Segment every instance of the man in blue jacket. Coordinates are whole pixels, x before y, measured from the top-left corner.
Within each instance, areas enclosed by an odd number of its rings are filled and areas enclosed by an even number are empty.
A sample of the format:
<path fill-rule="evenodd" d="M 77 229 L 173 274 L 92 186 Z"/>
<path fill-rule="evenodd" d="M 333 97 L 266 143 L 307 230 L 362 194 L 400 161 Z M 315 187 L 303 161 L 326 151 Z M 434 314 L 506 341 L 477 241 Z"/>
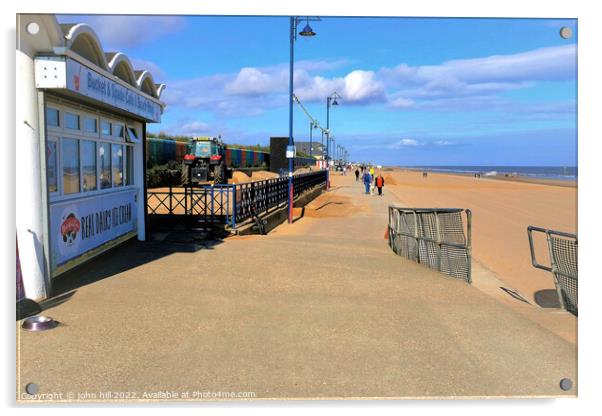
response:
<path fill-rule="evenodd" d="M 366 169 L 363 176 L 363 180 L 365 187 L 365 192 L 366 194 L 370 194 L 370 186 L 372 181 L 372 177 L 369 171 L 369 170 Z"/>

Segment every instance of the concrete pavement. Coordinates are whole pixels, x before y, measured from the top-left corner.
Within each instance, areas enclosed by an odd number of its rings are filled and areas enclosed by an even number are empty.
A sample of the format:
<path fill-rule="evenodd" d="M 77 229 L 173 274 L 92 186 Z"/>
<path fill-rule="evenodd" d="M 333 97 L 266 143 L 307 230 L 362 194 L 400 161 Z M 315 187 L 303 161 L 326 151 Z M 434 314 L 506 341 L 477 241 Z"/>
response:
<path fill-rule="evenodd" d="M 67 298 L 44 312 L 65 324 L 45 333 L 28 333 L 17 328 L 19 345 L 19 395 L 29 381 L 40 385 L 40 393 L 89 394 L 88 401 L 102 392 L 124 393 L 136 399 L 154 398 L 143 393 L 168 392 L 191 395 L 195 392 L 250 392 L 257 399 L 278 398 L 546 396 L 576 395 L 576 385 L 569 393 L 559 389 L 559 381 L 567 376 L 576 384 L 576 346 L 482 291 L 395 255 L 384 240 L 388 204 L 395 200 L 386 192 L 384 197 L 362 195 L 363 187 L 350 176 L 333 176 L 333 189 L 307 206 L 303 217 L 291 225 L 285 224 L 266 236 L 234 237 L 215 244 L 190 240 L 170 245 L 129 243 L 111 255 L 99 259 L 61 285 L 76 288 Z M 83 276 L 90 284 L 78 288 L 70 284 Z"/>

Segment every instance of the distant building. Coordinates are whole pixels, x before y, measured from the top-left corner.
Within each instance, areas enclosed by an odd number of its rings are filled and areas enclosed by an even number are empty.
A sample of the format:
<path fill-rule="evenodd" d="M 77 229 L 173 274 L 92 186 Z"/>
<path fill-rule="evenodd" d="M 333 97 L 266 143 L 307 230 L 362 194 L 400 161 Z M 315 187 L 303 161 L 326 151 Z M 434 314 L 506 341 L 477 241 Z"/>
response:
<path fill-rule="evenodd" d="M 289 160 L 287 157 L 288 137 L 270 137 L 270 171 L 281 175 L 289 170 Z M 317 162 L 315 158 L 310 158 L 300 154 L 299 147 L 297 147 L 297 155 L 294 159 L 294 169 L 310 166 L 317 166 Z"/>
<path fill-rule="evenodd" d="M 310 141 L 295 141 L 295 144 L 297 153 L 304 153 L 308 155 L 312 154 L 311 155 L 317 158 L 321 158 L 324 150 L 325 152 L 325 146 L 323 147 L 321 143 L 315 141 L 311 142 L 312 151 L 310 153 Z"/>

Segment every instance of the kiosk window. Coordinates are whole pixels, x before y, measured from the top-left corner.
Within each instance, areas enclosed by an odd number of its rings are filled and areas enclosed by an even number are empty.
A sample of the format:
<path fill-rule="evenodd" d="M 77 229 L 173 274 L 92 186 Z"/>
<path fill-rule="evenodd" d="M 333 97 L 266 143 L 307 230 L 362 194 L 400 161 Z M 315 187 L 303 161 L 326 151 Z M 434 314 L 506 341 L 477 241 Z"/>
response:
<path fill-rule="evenodd" d="M 112 144 L 112 170 L 113 186 L 117 187 L 118 186 L 123 186 L 123 145 Z"/>
<path fill-rule="evenodd" d="M 124 126 L 121 124 L 114 123 L 112 124 L 113 136 L 115 137 L 124 138 Z"/>
<path fill-rule="evenodd" d="M 73 129 L 78 130 L 80 129 L 80 116 L 76 114 L 65 112 L 65 127 L 69 129 Z"/>
<path fill-rule="evenodd" d="M 47 172 L 48 190 L 50 193 L 54 193 L 58 191 L 57 163 L 57 141 L 47 141 L 46 145 L 47 147 Z"/>
<path fill-rule="evenodd" d="M 56 109 L 48 107 L 46 110 L 46 122 L 49 127 L 60 127 L 60 116 L 59 118 L 60 113 L 58 109 Z"/>
<path fill-rule="evenodd" d="M 100 181 L 100 188 L 102 189 L 111 188 L 111 145 L 107 143 L 99 143 L 98 146 L 99 161 Z"/>
<path fill-rule="evenodd" d="M 111 123 L 103 120 L 102 122 L 101 120 L 101 131 L 102 135 L 109 136 L 111 135 Z"/>
<path fill-rule="evenodd" d="M 98 122 L 96 118 L 85 117 L 84 120 L 84 131 L 87 133 L 97 133 L 98 131 Z"/>
<path fill-rule="evenodd" d="M 128 137 L 128 141 L 132 142 L 133 143 L 139 143 L 140 141 L 139 137 L 138 139 L 137 131 L 134 127 L 128 126 L 127 129 Z"/>
<path fill-rule="evenodd" d="M 61 152 L 62 150 L 63 185 L 63 190 L 64 194 L 76 193 L 79 192 L 80 184 L 79 157 L 78 140 L 64 138 L 62 141 Z"/>
<path fill-rule="evenodd" d="M 81 159 L 83 176 L 82 187 L 83 192 L 91 191 L 97 189 L 97 185 L 96 181 L 97 177 L 96 168 L 96 144 L 94 141 L 82 140 L 80 145 L 81 149 Z"/>

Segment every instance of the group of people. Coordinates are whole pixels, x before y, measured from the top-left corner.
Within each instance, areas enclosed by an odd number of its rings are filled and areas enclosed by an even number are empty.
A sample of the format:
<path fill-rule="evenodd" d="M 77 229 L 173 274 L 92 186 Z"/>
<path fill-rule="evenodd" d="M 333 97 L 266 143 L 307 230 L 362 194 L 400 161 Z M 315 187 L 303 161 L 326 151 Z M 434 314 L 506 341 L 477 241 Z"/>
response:
<path fill-rule="evenodd" d="M 360 172 L 362 176 L 362 181 L 365 187 L 365 193 L 370 195 L 374 193 L 374 189 L 377 189 L 379 197 L 383 195 L 384 179 L 380 172 L 375 177 L 375 172 L 373 167 L 368 168 L 361 166 L 361 173 L 358 167 L 355 171 L 356 181 L 359 182 Z"/>

